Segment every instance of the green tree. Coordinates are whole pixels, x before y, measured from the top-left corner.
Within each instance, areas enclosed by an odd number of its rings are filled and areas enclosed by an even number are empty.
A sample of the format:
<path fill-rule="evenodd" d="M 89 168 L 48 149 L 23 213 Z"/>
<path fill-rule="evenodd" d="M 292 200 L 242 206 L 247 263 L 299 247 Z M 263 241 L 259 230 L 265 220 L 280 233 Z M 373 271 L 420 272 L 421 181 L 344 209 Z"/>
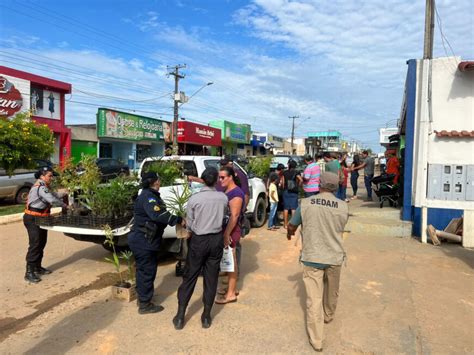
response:
<path fill-rule="evenodd" d="M 54 151 L 54 139 L 53 132 L 49 129 L 47 125 L 40 125 L 33 121 L 24 113 L 19 113 L 11 119 L 4 118 L 0 119 L 0 164 L 9 176 L 13 175 L 15 169 L 21 168 L 34 169 L 36 166 L 34 159 L 46 159 L 50 157 Z"/>
<path fill-rule="evenodd" d="M 270 168 L 272 160 L 272 156 L 263 156 L 261 157 L 257 157 L 249 158 L 249 162 L 246 167 L 247 170 L 252 173 L 256 176 L 262 178 L 263 178 L 267 177 L 270 171 Z"/>

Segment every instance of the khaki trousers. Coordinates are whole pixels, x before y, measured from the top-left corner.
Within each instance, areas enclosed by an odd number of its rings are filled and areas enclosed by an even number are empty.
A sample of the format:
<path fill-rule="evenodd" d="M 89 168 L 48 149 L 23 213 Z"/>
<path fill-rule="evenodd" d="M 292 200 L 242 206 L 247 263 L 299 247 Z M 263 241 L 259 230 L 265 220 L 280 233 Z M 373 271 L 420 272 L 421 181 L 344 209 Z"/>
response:
<path fill-rule="evenodd" d="M 311 345 L 317 349 L 322 348 L 324 322 L 330 322 L 333 318 L 336 310 L 339 290 L 339 283 L 341 270 L 341 266 L 331 266 L 325 270 L 303 265 L 303 279 L 306 291 L 307 298 L 306 302 L 307 320 L 307 330 L 310 340 Z"/>

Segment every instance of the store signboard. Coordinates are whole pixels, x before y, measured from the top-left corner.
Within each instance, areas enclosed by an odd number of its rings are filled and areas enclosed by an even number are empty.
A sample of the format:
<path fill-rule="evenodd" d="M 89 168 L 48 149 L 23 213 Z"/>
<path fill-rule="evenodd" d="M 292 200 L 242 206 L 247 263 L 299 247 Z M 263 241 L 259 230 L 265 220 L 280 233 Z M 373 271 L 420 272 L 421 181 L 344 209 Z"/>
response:
<path fill-rule="evenodd" d="M 247 124 L 238 124 L 223 120 L 219 120 L 215 121 L 210 121 L 209 125 L 216 128 L 220 128 L 222 132 L 222 140 L 233 143 L 237 143 L 248 144 L 250 143 L 251 135 L 251 126 Z"/>
<path fill-rule="evenodd" d="M 0 117 L 9 117 L 13 116 L 21 110 L 23 106 L 23 101 L 22 94 L 16 86 L 12 79 L 6 76 L 0 76 Z"/>
<path fill-rule="evenodd" d="M 172 138 L 171 123 L 155 119 L 107 109 L 99 108 L 97 116 L 97 135 L 99 138 L 104 137 L 135 141 L 152 140 L 163 140 L 166 142 L 172 142 Z"/>
<path fill-rule="evenodd" d="M 391 136 L 398 133 L 398 128 L 382 128 L 380 129 L 379 130 L 380 144 L 386 144 L 390 143 L 389 138 Z"/>
<path fill-rule="evenodd" d="M 196 144 L 200 145 L 215 146 L 221 146 L 222 144 L 221 130 L 217 128 L 207 126 L 187 121 L 178 121 L 178 142 L 183 143 Z"/>

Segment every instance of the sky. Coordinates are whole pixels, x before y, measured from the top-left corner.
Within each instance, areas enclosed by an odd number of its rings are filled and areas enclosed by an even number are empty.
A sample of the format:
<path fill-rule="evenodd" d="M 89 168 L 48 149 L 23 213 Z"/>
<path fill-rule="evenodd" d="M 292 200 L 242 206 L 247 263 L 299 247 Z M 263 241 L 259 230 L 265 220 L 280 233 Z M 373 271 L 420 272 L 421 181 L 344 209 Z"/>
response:
<path fill-rule="evenodd" d="M 172 121 L 174 78 L 168 75 L 169 67 L 186 64 L 181 71 L 185 76 L 178 85 L 191 99 L 180 107 L 180 116 L 190 121 L 205 123 L 217 119 L 251 124 L 253 131 L 289 137 L 291 133 L 291 116 L 297 116 L 295 136 L 306 137 L 309 132 L 332 129 L 339 130 L 346 139 L 356 141 L 379 152 L 378 128 L 395 126 L 400 114 L 407 68 L 406 60 L 422 58 L 425 0 L 368 0 L 362 1 L 340 0 L 212 0 L 166 0 L 156 1 L 94 0 L 36 1 L 0 0 L 0 64 L 71 83 L 74 91 L 66 98 L 66 124 L 95 123 L 97 107 L 106 107 Z M 474 59 L 474 26 L 472 0 L 437 0 L 436 7 L 434 57 L 459 56 L 463 59 Z"/>

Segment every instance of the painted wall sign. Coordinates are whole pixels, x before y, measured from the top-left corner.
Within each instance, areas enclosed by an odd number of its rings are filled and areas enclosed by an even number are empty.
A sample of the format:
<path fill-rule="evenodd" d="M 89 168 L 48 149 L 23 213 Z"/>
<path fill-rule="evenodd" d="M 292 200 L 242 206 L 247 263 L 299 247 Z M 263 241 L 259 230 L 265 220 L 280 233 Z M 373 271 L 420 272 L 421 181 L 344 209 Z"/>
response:
<path fill-rule="evenodd" d="M 211 146 L 222 146 L 221 130 L 220 129 L 207 126 L 191 122 L 185 121 L 178 121 L 178 142 L 195 144 L 199 144 Z"/>
<path fill-rule="evenodd" d="M 219 121 L 211 121 L 210 126 L 222 129 L 222 139 L 230 142 L 237 143 L 249 144 L 251 136 L 251 129 L 250 125 L 246 124 L 238 124 L 223 120 Z"/>
<path fill-rule="evenodd" d="M 19 90 L 4 76 L 0 76 L 0 117 L 9 117 L 14 115 L 21 110 L 23 105 L 23 101 L 22 96 Z"/>
<path fill-rule="evenodd" d="M 166 142 L 172 142 L 171 123 L 155 119 L 107 109 L 99 108 L 97 116 L 97 136 L 100 137 L 116 138 L 120 139 L 136 141 L 149 140 L 163 140 Z"/>

